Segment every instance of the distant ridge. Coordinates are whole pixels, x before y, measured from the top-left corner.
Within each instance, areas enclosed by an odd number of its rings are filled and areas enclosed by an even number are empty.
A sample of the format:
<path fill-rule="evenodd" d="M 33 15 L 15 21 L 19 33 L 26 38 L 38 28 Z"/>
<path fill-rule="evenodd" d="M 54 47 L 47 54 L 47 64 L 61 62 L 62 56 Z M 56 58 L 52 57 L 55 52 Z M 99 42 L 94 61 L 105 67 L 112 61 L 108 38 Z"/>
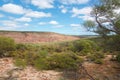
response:
<path fill-rule="evenodd" d="M 21 43 L 33 43 L 48 42 L 54 42 L 63 41 L 67 41 L 76 40 L 80 38 L 74 36 L 70 36 L 62 34 L 51 32 L 42 32 L 28 31 L 5 31 L 1 30 L 0 32 L 0 36 L 3 36 L 12 38 L 16 41 L 14 42 Z"/>

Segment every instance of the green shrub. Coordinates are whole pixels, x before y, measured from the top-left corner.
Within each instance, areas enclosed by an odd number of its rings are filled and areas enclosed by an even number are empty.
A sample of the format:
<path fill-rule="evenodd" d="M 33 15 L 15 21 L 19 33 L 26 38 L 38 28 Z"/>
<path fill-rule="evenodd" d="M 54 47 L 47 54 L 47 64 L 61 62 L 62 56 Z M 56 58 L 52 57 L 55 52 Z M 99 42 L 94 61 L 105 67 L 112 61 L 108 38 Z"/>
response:
<path fill-rule="evenodd" d="M 48 53 L 48 51 L 46 50 L 41 50 L 38 54 L 40 58 L 43 58 L 47 57 Z"/>
<path fill-rule="evenodd" d="M 11 54 L 12 57 L 17 58 L 25 59 L 25 57 L 28 53 L 27 49 L 26 51 L 16 50 L 17 51 L 12 51 Z"/>
<path fill-rule="evenodd" d="M 120 64 L 120 55 L 119 53 L 116 57 L 116 59 Z"/>
<path fill-rule="evenodd" d="M 74 52 L 78 52 L 79 54 L 77 55 L 88 55 L 86 54 L 91 53 L 98 49 L 98 47 L 95 42 L 94 42 L 90 40 L 80 40 L 73 42 L 73 46 L 72 49 Z"/>
<path fill-rule="evenodd" d="M 16 45 L 13 39 L 6 37 L 0 37 L 0 57 L 6 56 L 10 56 L 9 52 L 12 51 L 14 51 L 16 47 Z"/>
<path fill-rule="evenodd" d="M 89 61 L 92 61 L 99 64 L 102 64 L 102 60 L 105 56 L 105 54 L 103 52 L 99 51 L 95 52 L 93 52 L 93 53 L 88 55 L 87 58 Z"/>
<path fill-rule="evenodd" d="M 40 52 L 36 54 L 36 58 L 34 58 L 33 64 L 35 68 L 39 70 L 43 69 L 47 69 L 46 60 L 47 55 L 48 57 L 48 51 L 44 50 L 41 50 Z M 31 59 L 33 59 L 32 57 Z"/>
<path fill-rule="evenodd" d="M 19 67 L 25 68 L 27 64 L 25 60 L 26 59 L 22 59 L 18 58 L 16 60 L 15 58 L 14 64 Z"/>
<path fill-rule="evenodd" d="M 69 53 L 71 54 L 67 53 L 54 53 L 54 54 L 47 58 L 47 64 L 49 69 L 62 69 L 60 70 L 67 69 L 77 69 L 78 68 L 78 64 L 81 63 L 82 63 L 83 59 L 74 54 Z"/>
<path fill-rule="evenodd" d="M 27 50 L 27 46 L 24 44 L 17 44 L 16 47 L 17 50 L 23 50 L 21 51 Z"/>
<path fill-rule="evenodd" d="M 37 57 L 38 59 L 38 56 L 36 52 L 34 51 L 26 51 L 26 53 L 24 57 L 25 61 L 26 60 L 28 65 L 34 65 L 34 61 Z"/>
<path fill-rule="evenodd" d="M 38 58 L 34 60 L 34 67 L 39 70 L 48 69 L 48 65 L 46 63 L 46 59 L 44 58 Z"/>
<path fill-rule="evenodd" d="M 103 46 L 104 46 L 105 50 L 111 51 L 112 52 L 116 51 L 120 51 L 120 45 L 119 47 L 120 41 L 120 35 L 112 35 L 114 36 L 109 36 L 108 40 L 105 42 Z"/>
<path fill-rule="evenodd" d="M 94 62 L 97 64 L 103 64 L 103 60 L 101 59 L 96 59 Z"/>

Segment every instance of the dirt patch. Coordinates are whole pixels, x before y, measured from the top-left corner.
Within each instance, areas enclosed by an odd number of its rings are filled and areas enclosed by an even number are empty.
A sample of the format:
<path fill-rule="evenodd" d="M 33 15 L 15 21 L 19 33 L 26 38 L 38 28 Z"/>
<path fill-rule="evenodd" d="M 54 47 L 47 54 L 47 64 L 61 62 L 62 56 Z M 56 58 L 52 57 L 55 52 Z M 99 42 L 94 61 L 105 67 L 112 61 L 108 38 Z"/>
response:
<path fill-rule="evenodd" d="M 96 79 L 99 80 L 120 80 L 120 64 L 114 61 L 109 60 L 113 57 L 111 55 L 107 55 L 105 59 L 104 60 L 103 64 L 96 64 L 88 62 L 86 62 L 83 64 L 86 69 L 87 69 L 88 73 Z"/>
<path fill-rule="evenodd" d="M 77 80 L 76 78 L 76 72 L 72 72 L 70 71 L 63 73 L 65 72 L 61 72 L 50 70 L 44 71 L 46 70 L 40 71 L 39 71 L 30 66 L 29 66 L 24 69 L 14 66 L 13 61 L 13 59 L 11 58 L 1 58 L 0 61 L 0 80 Z M 120 80 L 120 64 L 114 61 L 109 60 L 111 59 L 111 55 L 109 55 L 104 59 L 104 63 L 102 64 L 97 64 L 89 62 L 84 62 L 83 66 L 84 66 L 87 71 L 91 76 L 97 80 Z M 81 71 L 81 74 L 77 74 L 77 76 L 81 77 L 78 80 L 90 80 L 89 76 L 85 74 L 83 70 L 79 70 Z"/>
<path fill-rule="evenodd" d="M 14 66 L 13 61 L 13 59 L 11 58 L 4 58 L 0 59 L 0 80 L 59 80 L 61 76 L 61 72 L 51 71 L 53 70 L 43 71 L 38 71 L 32 67 L 28 66 L 30 67 L 27 67 L 24 69 L 19 68 Z"/>

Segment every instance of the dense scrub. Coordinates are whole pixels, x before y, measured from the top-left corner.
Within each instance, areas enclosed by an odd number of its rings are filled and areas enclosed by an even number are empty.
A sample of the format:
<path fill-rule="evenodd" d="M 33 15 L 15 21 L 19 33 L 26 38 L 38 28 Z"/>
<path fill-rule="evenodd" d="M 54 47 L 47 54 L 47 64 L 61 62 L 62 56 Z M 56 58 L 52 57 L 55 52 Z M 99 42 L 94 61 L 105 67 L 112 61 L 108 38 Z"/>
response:
<path fill-rule="evenodd" d="M 45 44 L 17 44 L 10 38 L 0 37 L 0 56 L 6 56 L 6 57 L 11 56 L 13 57 L 15 61 L 14 62 L 17 66 L 24 67 L 26 67 L 28 65 L 34 66 L 35 68 L 40 70 L 43 69 L 47 69 L 63 70 L 69 69 L 72 70 L 76 70 L 78 69 L 78 65 L 83 63 L 82 62 L 84 61 L 84 57 L 86 57 L 87 60 L 91 62 L 98 63 L 96 64 L 101 64 L 103 63 L 102 59 L 103 59 L 105 54 L 104 53 L 103 51 L 108 49 L 111 50 L 111 48 L 107 46 L 115 44 L 113 45 L 115 46 L 110 46 L 112 47 L 116 50 L 113 51 L 119 51 L 118 41 L 116 44 L 111 42 L 105 43 L 107 44 L 102 44 L 102 43 L 104 40 L 100 42 L 97 42 L 96 39 L 83 39 L 74 41 L 66 42 L 55 43 Z M 115 58 L 119 61 L 120 61 L 120 57 L 119 55 Z M 116 36 L 115 39 L 111 40 L 109 37 L 109 41 L 111 41 L 116 40 Z M 102 48 L 100 48 L 104 45 L 104 49 Z M 117 48 L 114 47 L 118 46 L 117 47 Z M 7 55 L 6 54 L 7 52 Z"/>
<path fill-rule="evenodd" d="M 112 55 L 117 56 L 114 58 L 113 56 L 114 60 L 118 60 L 116 61 L 120 62 L 119 58 L 120 60 L 120 44 L 119 46 L 120 42 L 120 35 L 109 35 L 111 36 L 106 36 L 106 38 L 98 37 L 100 38 L 93 38 L 89 40 L 91 40 L 95 42 L 96 42 L 97 45 L 100 46 L 101 50 L 105 53 L 110 53 Z"/>

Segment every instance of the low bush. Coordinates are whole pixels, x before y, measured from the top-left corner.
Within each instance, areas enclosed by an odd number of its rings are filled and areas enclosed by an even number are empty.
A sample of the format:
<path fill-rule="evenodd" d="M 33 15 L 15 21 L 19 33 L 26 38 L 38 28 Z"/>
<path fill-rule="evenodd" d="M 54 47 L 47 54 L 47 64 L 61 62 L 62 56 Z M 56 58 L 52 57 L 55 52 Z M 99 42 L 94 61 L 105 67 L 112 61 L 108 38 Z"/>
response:
<path fill-rule="evenodd" d="M 120 45 L 119 47 L 120 41 L 120 35 L 114 35 L 112 36 L 108 36 L 110 37 L 106 40 L 108 41 L 105 41 L 104 45 L 103 45 L 105 50 L 108 51 L 112 52 L 116 51 L 120 51 Z"/>
<path fill-rule="evenodd" d="M 26 63 L 25 59 L 16 58 L 14 62 L 15 65 L 19 67 L 25 68 L 27 64 L 27 61 Z"/>
<path fill-rule="evenodd" d="M 34 60 L 34 64 L 33 62 L 35 68 L 39 70 L 48 69 L 48 65 L 45 63 L 47 63 L 46 60 L 47 62 L 46 58 L 38 58 Z"/>
<path fill-rule="evenodd" d="M 88 55 L 87 58 L 89 61 L 92 61 L 96 63 L 101 64 L 103 63 L 102 60 L 105 56 L 105 54 L 103 52 L 99 51 L 95 52 L 97 51 L 93 52 L 93 53 Z"/>
<path fill-rule="evenodd" d="M 46 63 L 48 67 L 48 69 L 62 69 L 60 70 L 69 69 L 73 69 L 73 70 L 78 68 L 78 64 L 82 63 L 83 59 L 74 54 L 70 53 L 55 53 L 53 54 L 47 58 L 47 63 Z"/>
<path fill-rule="evenodd" d="M 16 49 L 16 45 L 13 39 L 6 37 L 0 37 L 0 57 L 9 56 L 10 56 L 10 53 L 8 52 L 14 51 Z"/>
<path fill-rule="evenodd" d="M 73 49 L 74 52 L 78 52 L 79 54 L 77 55 L 87 55 L 97 50 L 98 50 L 99 47 L 96 45 L 96 43 L 90 40 L 79 40 L 74 42 L 73 41 L 73 45 L 74 45 L 72 49 Z"/>

